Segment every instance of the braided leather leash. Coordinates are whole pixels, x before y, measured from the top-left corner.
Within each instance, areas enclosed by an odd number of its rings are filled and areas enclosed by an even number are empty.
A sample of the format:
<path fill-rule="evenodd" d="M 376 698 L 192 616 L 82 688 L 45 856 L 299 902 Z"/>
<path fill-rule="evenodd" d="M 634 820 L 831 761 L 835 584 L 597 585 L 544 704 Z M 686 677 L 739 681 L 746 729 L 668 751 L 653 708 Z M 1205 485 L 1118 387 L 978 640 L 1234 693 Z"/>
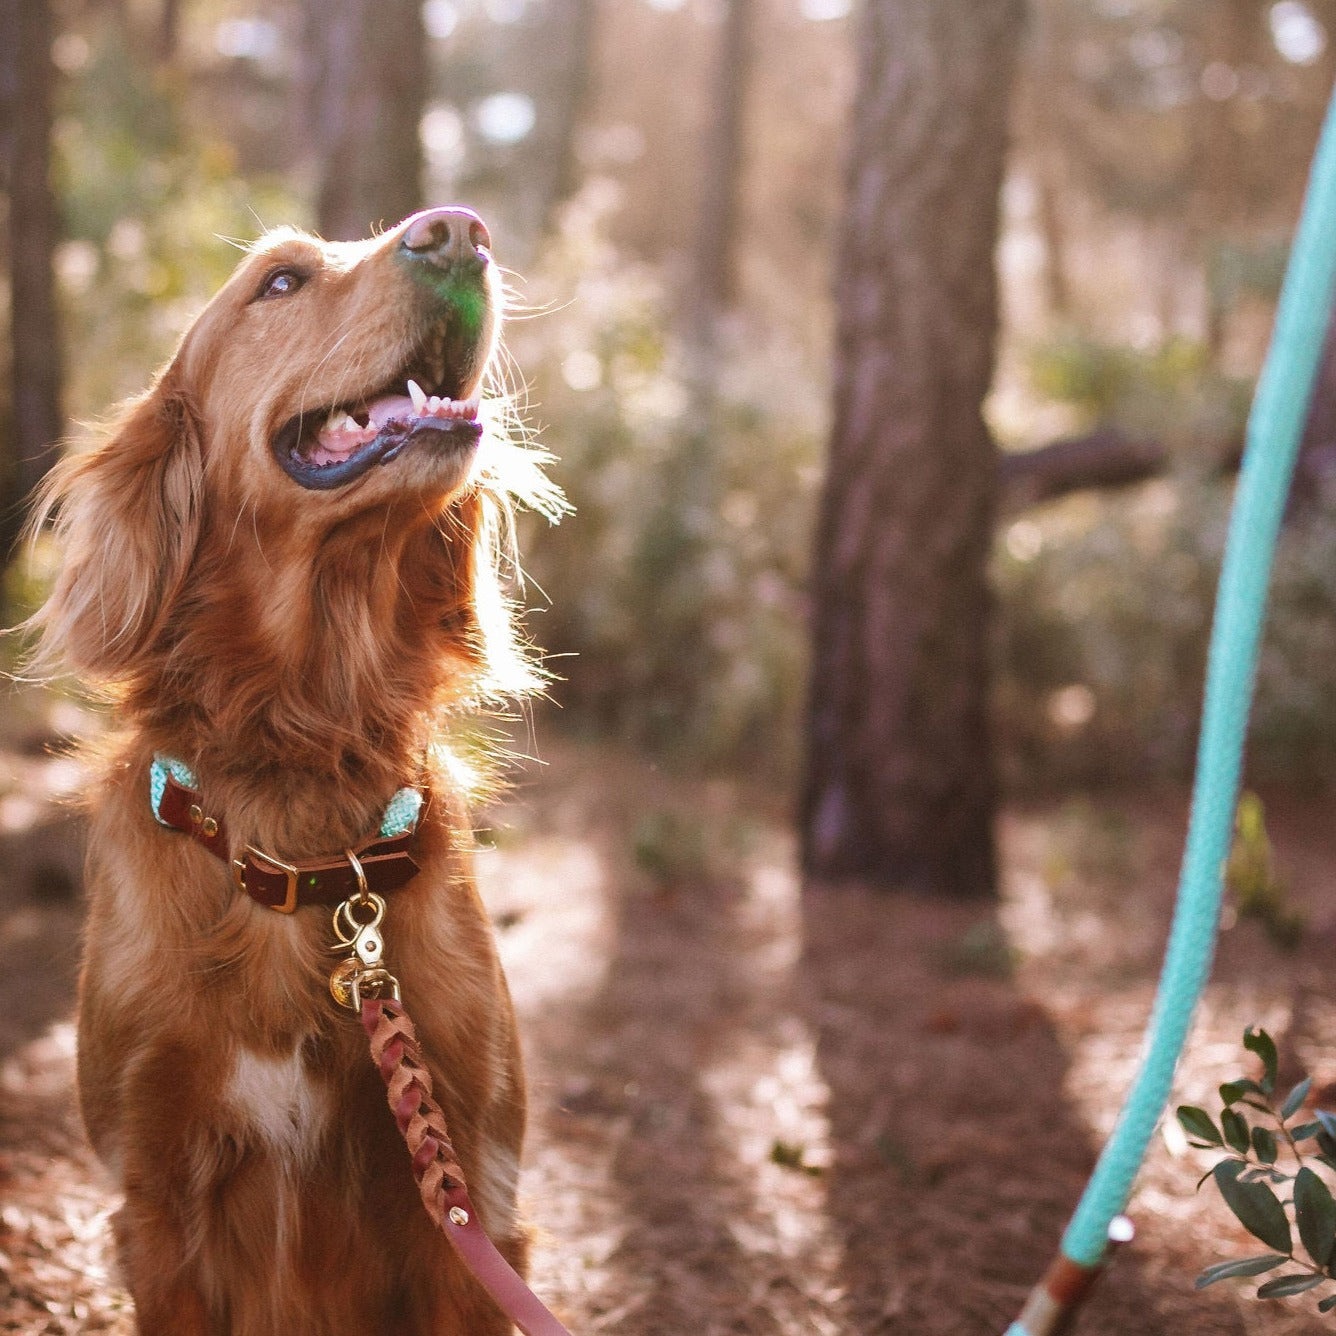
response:
<path fill-rule="evenodd" d="M 360 1018 L 370 1040 L 371 1054 L 387 1086 L 389 1106 L 408 1147 L 414 1174 L 427 1212 L 452 1244 L 465 1266 L 504 1312 L 526 1336 L 572 1336 L 566 1327 L 548 1310 L 494 1246 L 480 1224 L 446 1126 L 443 1110 L 433 1097 L 431 1077 L 422 1056 L 412 1022 L 397 999 L 361 999 Z"/>

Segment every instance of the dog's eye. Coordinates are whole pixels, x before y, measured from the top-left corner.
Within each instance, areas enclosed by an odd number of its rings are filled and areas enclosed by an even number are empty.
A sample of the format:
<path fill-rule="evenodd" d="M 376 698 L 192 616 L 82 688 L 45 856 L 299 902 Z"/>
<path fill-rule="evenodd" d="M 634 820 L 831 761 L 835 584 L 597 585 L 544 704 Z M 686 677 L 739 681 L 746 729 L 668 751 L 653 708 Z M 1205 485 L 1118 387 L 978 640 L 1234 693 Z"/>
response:
<path fill-rule="evenodd" d="M 270 273 L 264 280 L 257 295 L 258 300 L 283 297 L 291 295 L 300 289 L 307 280 L 307 275 L 295 269 L 283 268 Z"/>

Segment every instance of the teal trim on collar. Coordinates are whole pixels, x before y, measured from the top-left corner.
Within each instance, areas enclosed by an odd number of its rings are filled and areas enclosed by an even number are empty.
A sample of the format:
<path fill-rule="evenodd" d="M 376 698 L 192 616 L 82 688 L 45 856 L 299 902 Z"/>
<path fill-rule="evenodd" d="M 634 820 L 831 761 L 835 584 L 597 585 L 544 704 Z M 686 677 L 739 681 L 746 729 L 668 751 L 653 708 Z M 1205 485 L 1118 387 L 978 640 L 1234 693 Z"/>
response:
<path fill-rule="evenodd" d="M 385 810 L 379 832 L 382 838 L 392 837 L 412 831 L 416 826 L 424 800 L 421 792 L 415 788 L 405 787 L 398 790 L 391 798 Z"/>
<path fill-rule="evenodd" d="M 424 800 L 421 792 L 415 788 L 403 787 L 394 794 L 387 805 L 378 832 L 379 838 L 388 838 L 411 832 L 416 827 Z M 150 767 L 150 793 L 151 809 L 158 824 L 167 825 L 159 813 L 169 774 L 178 784 L 191 789 L 198 789 L 199 785 L 193 771 L 185 763 L 170 757 L 155 755 Z"/>
<path fill-rule="evenodd" d="M 167 780 L 169 775 L 186 788 L 197 789 L 198 783 L 193 771 L 181 761 L 155 754 L 150 767 L 150 791 L 151 809 L 156 820 L 164 826 L 170 825 L 160 815 L 161 804 L 166 788 Z"/>

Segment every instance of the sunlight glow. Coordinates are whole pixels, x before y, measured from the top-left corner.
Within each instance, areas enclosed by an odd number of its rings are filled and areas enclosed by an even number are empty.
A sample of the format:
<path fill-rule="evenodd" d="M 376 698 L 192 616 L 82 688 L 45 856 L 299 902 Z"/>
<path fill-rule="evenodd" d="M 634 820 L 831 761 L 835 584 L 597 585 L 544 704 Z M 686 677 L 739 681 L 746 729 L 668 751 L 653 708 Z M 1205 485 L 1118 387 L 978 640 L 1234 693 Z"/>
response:
<path fill-rule="evenodd" d="M 1302 0 L 1280 0 L 1270 8 L 1269 23 L 1273 42 L 1281 57 L 1294 64 L 1307 65 L 1314 63 L 1325 51 L 1327 44 L 1327 34 L 1322 24 Z"/>
<path fill-rule="evenodd" d="M 474 109 L 473 118 L 479 133 L 491 142 L 499 144 L 512 144 L 520 142 L 533 130 L 537 114 L 534 100 L 525 94 L 514 92 L 501 92 L 483 99 Z"/>
<path fill-rule="evenodd" d="M 426 0 L 422 7 L 422 16 L 424 28 L 428 36 L 436 40 L 445 40 L 452 36 L 458 24 L 459 14 L 457 5 L 450 0 Z"/>
<path fill-rule="evenodd" d="M 852 12 L 852 0 L 801 0 L 800 11 L 803 17 L 812 21 L 827 21 L 845 18 Z"/>
<path fill-rule="evenodd" d="M 602 382 L 602 364 L 597 354 L 585 349 L 576 349 L 567 355 L 562 364 L 562 372 L 563 378 L 569 387 L 578 392 L 590 391 L 597 388 Z"/>
<path fill-rule="evenodd" d="M 236 18 L 219 23 L 214 34 L 214 46 L 220 55 L 234 59 L 248 59 L 263 63 L 273 60 L 278 56 L 282 45 L 279 29 L 272 21 L 259 18 Z"/>
<path fill-rule="evenodd" d="M 420 123 L 419 130 L 420 139 L 434 169 L 449 173 L 457 169 L 463 161 L 465 144 L 463 120 L 458 110 L 450 103 L 437 103 L 428 108 Z"/>

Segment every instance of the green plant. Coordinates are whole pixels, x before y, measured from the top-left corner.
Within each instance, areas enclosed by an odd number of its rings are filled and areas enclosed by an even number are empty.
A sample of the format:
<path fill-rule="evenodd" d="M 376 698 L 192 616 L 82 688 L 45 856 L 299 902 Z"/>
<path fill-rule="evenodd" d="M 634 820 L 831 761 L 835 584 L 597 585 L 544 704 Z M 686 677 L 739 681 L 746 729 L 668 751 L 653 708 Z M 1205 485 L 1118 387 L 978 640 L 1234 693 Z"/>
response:
<path fill-rule="evenodd" d="M 1222 1106 L 1218 1121 L 1202 1108 L 1183 1105 L 1176 1115 L 1194 1147 L 1228 1151 L 1197 1184 L 1213 1179 L 1225 1202 L 1243 1226 L 1272 1251 L 1214 1264 L 1196 1278 L 1198 1289 L 1224 1279 L 1260 1276 L 1287 1266 L 1291 1268 L 1259 1285 L 1257 1298 L 1274 1299 L 1305 1293 L 1336 1280 L 1336 1200 L 1315 1165 L 1336 1173 L 1336 1115 L 1318 1110 L 1310 1121 L 1296 1122 L 1312 1087 L 1311 1077 L 1303 1079 L 1280 1100 L 1276 1091 L 1278 1060 L 1276 1046 L 1266 1030 L 1251 1027 L 1244 1032 L 1243 1045 L 1262 1062 L 1261 1076 L 1224 1083 L 1219 1089 Z M 1317 1310 L 1326 1314 L 1336 1308 L 1336 1292 L 1321 1298 Z M 1303 1143 L 1312 1143 L 1314 1150 L 1300 1150 Z M 1296 1233 L 1305 1255 L 1295 1247 Z M 1292 1172 L 1281 1165 L 1293 1161 Z"/>
<path fill-rule="evenodd" d="M 1240 917 L 1257 919 L 1275 944 L 1285 949 L 1293 949 L 1299 944 L 1306 926 L 1306 916 L 1290 903 L 1288 885 L 1276 866 L 1273 849 L 1266 829 L 1264 805 L 1255 793 L 1245 791 L 1240 798 L 1236 814 L 1234 841 L 1226 868 L 1226 884 Z"/>

